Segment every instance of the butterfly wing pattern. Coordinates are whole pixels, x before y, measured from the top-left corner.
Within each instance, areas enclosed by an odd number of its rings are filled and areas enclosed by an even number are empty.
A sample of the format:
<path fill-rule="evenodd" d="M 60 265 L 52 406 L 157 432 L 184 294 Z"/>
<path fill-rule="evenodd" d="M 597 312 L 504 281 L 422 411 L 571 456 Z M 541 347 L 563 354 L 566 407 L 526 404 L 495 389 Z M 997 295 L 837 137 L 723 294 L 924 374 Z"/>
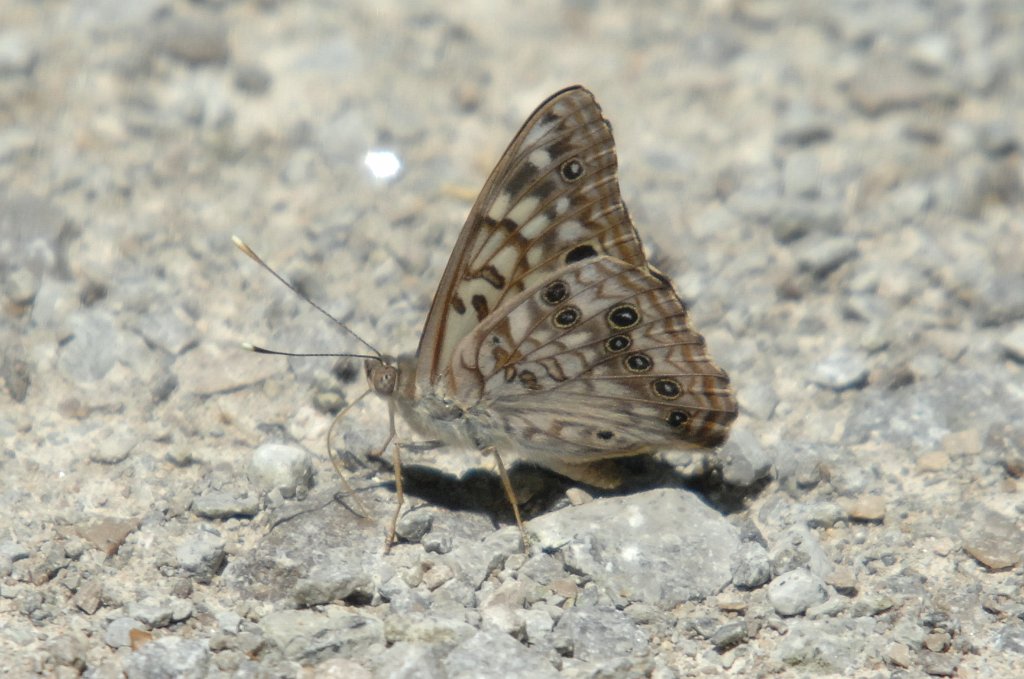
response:
<path fill-rule="evenodd" d="M 610 127 L 591 93 L 579 86 L 557 92 L 538 108 L 519 131 L 488 180 L 466 222 L 431 307 L 417 356 L 415 385 L 419 400 L 449 406 L 444 419 L 456 419 L 462 441 L 506 452 L 593 485 L 614 485 L 587 471 L 601 460 L 669 448 L 712 447 L 724 442 L 738 409 L 726 373 L 715 365 L 670 281 L 649 264 L 618 189 L 616 153 Z"/>

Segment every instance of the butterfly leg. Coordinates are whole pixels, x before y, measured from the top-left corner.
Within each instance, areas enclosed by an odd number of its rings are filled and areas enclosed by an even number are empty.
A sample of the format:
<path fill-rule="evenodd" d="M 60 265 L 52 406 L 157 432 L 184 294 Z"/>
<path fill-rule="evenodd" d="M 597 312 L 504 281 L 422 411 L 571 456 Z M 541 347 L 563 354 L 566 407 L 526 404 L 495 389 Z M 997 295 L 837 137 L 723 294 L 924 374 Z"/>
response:
<path fill-rule="evenodd" d="M 520 533 L 523 548 L 525 552 L 529 552 L 530 546 L 530 542 L 521 517 L 518 502 L 513 490 L 508 474 L 496 447 L 492 446 L 488 446 L 482 450 L 482 453 L 492 455 L 496 461 L 501 481 L 508 500 L 511 505 L 516 523 Z"/>
<path fill-rule="evenodd" d="M 394 406 L 389 402 L 389 435 L 384 445 L 381 449 L 379 455 L 383 455 L 388 446 L 392 444 L 392 460 L 396 486 L 396 506 L 389 525 L 388 533 L 385 544 L 384 553 L 388 554 L 396 541 L 397 522 L 399 518 L 404 499 L 404 488 L 400 452 L 401 444 L 393 442 L 396 435 Z"/>
<path fill-rule="evenodd" d="M 369 517 L 369 512 L 359 499 L 354 489 L 349 482 L 340 462 L 332 447 L 333 433 L 336 425 L 350 409 L 360 402 L 368 393 L 369 393 L 368 389 L 338 413 L 332 421 L 327 433 L 326 445 L 328 458 L 334 467 L 344 491 L 346 497 L 350 497 L 354 506 L 348 508 L 364 518 Z"/>

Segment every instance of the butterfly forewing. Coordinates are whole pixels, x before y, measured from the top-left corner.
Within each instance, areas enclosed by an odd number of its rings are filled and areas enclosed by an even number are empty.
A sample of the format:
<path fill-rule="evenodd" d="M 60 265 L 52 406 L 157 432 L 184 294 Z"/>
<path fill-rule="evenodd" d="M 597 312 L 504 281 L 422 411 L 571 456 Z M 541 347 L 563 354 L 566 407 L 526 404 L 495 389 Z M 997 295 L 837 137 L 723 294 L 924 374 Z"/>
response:
<path fill-rule="evenodd" d="M 647 267 L 643 249 L 620 196 L 616 176 L 617 162 L 611 130 L 592 94 L 579 86 L 554 94 L 531 115 L 499 161 L 467 219 L 434 299 L 421 340 L 417 365 L 417 381 L 422 389 L 428 389 L 448 371 L 456 345 L 509 298 L 546 279 L 552 271 L 589 258 L 605 254 L 637 267 Z"/>

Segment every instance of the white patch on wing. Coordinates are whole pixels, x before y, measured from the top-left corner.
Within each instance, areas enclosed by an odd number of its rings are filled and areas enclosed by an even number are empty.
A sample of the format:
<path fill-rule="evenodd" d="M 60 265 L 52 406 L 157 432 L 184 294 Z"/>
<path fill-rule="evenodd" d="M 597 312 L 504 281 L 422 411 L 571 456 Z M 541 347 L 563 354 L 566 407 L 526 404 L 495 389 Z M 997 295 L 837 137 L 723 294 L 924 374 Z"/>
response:
<path fill-rule="evenodd" d="M 521 225 L 529 219 L 534 213 L 540 202 L 538 197 L 529 196 L 522 199 L 508 212 L 507 217 L 518 225 Z"/>
<path fill-rule="evenodd" d="M 512 272 L 516 262 L 518 251 L 513 246 L 508 246 L 503 249 L 496 252 L 490 261 L 497 271 L 503 275 L 506 279 L 510 278 Z"/>
<path fill-rule="evenodd" d="M 550 223 L 550 220 L 542 212 L 523 225 L 520 230 L 520 234 L 525 238 L 531 240 L 536 238 L 543 233 Z"/>
<path fill-rule="evenodd" d="M 543 125 L 535 125 L 527 134 L 527 135 L 523 141 L 523 147 L 528 147 L 533 145 L 542 138 L 547 135 L 551 128 L 557 121 Z"/>
<path fill-rule="evenodd" d="M 507 245 L 506 239 L 507 237 L 505 230 L 499 229 L 492 232 L 484 243 L 478 248 L 471 261 L 471 266 L 479 266 L 492 259 L 495 255 L 502 247 Z M 500 272 L 504 273 L 505 270 L 497 262 L 493 262 Z"/>
<path fill-rule="evenodd" d="M 515 344 L 520 343 L 532 327 L 533 321 L 527 309 L 523 308 L 518 308 L 508 316 L 509 326 L 509 335 Z"/>
<path fill-rule="evenodd" d="M 494 201 L 487 213 L 487 216 L 495 221 L 499 221 L 504 218 L 507 212 L 511 198 L 510 194 L 507 192 L 502 192 Z"/>
<path fill-rule="evenodd" d="M 539 170 L 540 169 L 545 167 L 550 164 L 551 158 L 550 154 L 544 148 L 538 148 L 531 152 L 528 158 L 529 163 Z"/>
<path fill-rule="evenodd" d="M 569 208 L 571 203 L 569 198 L 565 196 L 561 196 L 556 202 L 554 206 L 555 211 L 556 215 L 561 215 L 565 213 Z"/>
<path fill-rule="evenodd" d="M 587 239 L 590 235 L 588 229 L 576 220 L 569 220 L 558 225 L 556 233 L 558 238 L 559 243 L 566 244 Z"/>

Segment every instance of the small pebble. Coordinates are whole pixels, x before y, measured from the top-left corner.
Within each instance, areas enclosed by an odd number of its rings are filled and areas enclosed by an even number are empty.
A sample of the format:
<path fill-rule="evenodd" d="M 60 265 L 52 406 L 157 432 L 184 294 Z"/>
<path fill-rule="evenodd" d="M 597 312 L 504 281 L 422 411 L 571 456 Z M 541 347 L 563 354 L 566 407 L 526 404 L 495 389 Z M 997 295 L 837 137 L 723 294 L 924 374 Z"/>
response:
<path fill-rule="evenodd" d="M 259 488 L 268 493 L 273 490 L 279 490 L 285 498 L 293 498 L 299 488 L 309 488 L 312 482 L 313 471 L 311 457 L 308 451 L 298 445 L 275 443 L 266 443 L 254 450 L 248 468 L 248 478 Z"/>
<path fill-rule="evenodd" d="M 858 521 L 875 522 L 880 522 L 885 519 L 886 511 L 886 504 L 885 499 L 880 496 L 874 495 L 863 495 L 852 502 L 847 504 L 846 508 L 851 518 Z"/>
<path fill-rule="evenodd" d="M 950 463 L 950 457 L 944 452 L 935 451 L 920 455 L 917 460 L 917 466 L 920 471 L 927 472 L 937 472 L 942 471 L 948 468 Z"/>
<path fill-rule="evenodd" d="M 803 568 L 785 573 L 774 580 L 768 585 L 767 599 L 779 615 L 786 616 L 792 616 L 802 614 L 810 607 L 824 602 L 828 597 L 826 586 L 822 580 Z"/>

